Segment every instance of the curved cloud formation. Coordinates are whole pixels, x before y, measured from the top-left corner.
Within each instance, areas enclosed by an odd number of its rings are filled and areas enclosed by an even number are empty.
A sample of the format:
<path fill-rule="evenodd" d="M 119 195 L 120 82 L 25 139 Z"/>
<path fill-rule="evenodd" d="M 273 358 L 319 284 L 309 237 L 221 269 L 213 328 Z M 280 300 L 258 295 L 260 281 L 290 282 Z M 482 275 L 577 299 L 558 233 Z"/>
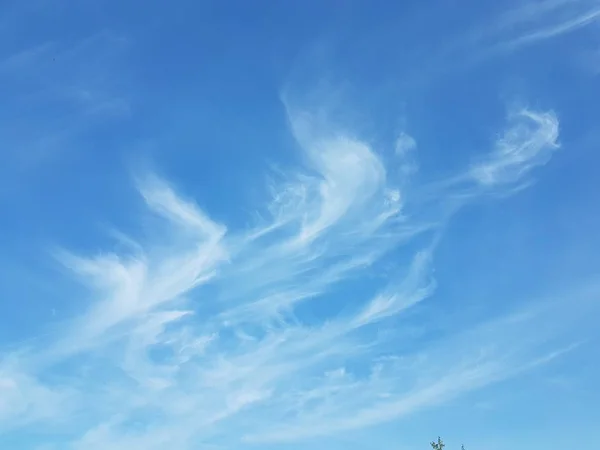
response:
<path fill-rule="evenodd" d="M 128 250 L 85 257 L 62 251 L 56 255 L 89 288 L 90 308 L 47 340 L 18 350 L 0 362 L 0 426 L 4 431 L 31 426 L 46 434 L 49 443 L 54 435 L 69 436 L 68 449 L 126 449 L 203 448 L 217 442 L 239 448 L 256 443 L 295 441 L 377 424 L 447 400 L 471 390 L 505 378 L 560 355 L 561 349 L 543 347 L 543 338 L 530 333 L 536 315 L 500 320 L 424 347 L 395 346 L 401 330 L 405 311 L 434 295 L 436 286 L 432 271 L 435 242 L 449 217 L 441 213 L 448 192 L 441 189 L 434 194 L 440 212 L 435 220 L 422 221 L 419 201 L 406 202 L 408 179 L 394 179 L 388 167 L 395 161 L 386 161 L 369 144 L 333 127 L 323 117 L 288 107 L 290 126 L 307 164 L 303 170 L 285 172 L 270 186 L 271 200 L 260 207 L 263 219 L 245 230 L 230 231 L 156 175 L 138 177 L 137 187 L 150 215 L 159 220 L 154 231 L 128 240 Z M 545 163 L 558 147 L 558 121 L 554 113 L 523 110 L 509 116 L 506 130 L 477 165 L 451 179 L 470 180 L 475 196 L 494 186 L 521 181 L 532 169 Z M 379 264 L 405 245 L 397 271 L 384 271 Z M 425 239 L 426 244 L 412 255 L 408 249 Z M 452 350 L 462 348 L 459 359 Z M 411 137 L 411 152 L 417 145 Z"/>
<path fill-rule="evenodd" d="M 560 147 L 557 141 L 559 133 L 559 126 L 557 118 L 553 112 L 540 113 L 528 110 L 521 110 L 512 114 L 510 118 L 511 124 L 496 143 L 493 152 L 480 163 L 472 167 L 472 175 L 480 184 L 489 185 L 516 181 L 528 173 L 534 167 L 545 164 L 550 158 L 553 152 Z"/>

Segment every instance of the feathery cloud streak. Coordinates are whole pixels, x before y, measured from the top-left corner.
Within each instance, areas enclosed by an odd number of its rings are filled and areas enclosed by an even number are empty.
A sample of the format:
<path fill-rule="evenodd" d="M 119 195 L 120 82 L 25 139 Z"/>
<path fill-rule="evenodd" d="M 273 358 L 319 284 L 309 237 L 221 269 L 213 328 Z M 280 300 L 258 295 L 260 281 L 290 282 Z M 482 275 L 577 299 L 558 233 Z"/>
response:
<path fill-rule="evenodd" d="M 149 212 L 162 222 L 153 233 L 137 236 L 129 251 L 86 256 L 59 250 L 56 258 L 90 289 L 89 308 L 56 333 L 0 359 L 0 424 L 4 431 L 26 427 L 46 435 L 49 443 L 53 433 L 70 436 L 67 449 L 202 448 L 218 442 L 238 448 L 254 443 L 283 442 L 330 435 L 391 420 L 505 378 L 556 357 L 564 347 L 547 345 L 547 339 L 530 331 L 540 318 L 534 315 L 516 320 L 501 320 L 430 343 L 426 347 L 403 345 L 404 351 L 393 350 L 398 334 L 406 312 L 435 294 L 433 267 L 435 242 L 449 217 L 441 212 L 455 185 L 466 186 L 472 197 L 522 181 L 537 166 L 545 164 L 558 146 L 558 121 L 555 113 L 524 110 L 509 114 L 506 129 L 479 162 L 436 188 L 434 205 L 407 201 L 405 187 L 414 182 L 407 172 L 391 170 L 415 158 L 415 141 L 387 161 L 374 147 L 333 125 L 328 117 L 286 104 L 290 126 L 307 166 L 301 170 L 287 171 L 272 183 L 263 221 L 243 231 L 231 231 L 153 173 L 137 177 L 137 189 Z M 391 252 L 400 256 L 398 271 L 386 278 L 372 276 Z M 424 207 L 433 209 L 435 220 L 420 220 Z M 410 253 L 417 239 L 428 242 L 418 252 Z M 358 280 L 365 289 L 352 288 Z"/>

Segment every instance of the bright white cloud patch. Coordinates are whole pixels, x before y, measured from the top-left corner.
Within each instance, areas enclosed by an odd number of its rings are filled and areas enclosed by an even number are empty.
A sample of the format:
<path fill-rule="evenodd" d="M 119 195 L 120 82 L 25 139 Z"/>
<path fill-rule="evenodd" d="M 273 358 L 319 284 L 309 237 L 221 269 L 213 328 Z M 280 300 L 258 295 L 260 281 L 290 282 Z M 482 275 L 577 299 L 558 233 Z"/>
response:
<path fill-rule="evenodd" d="M 259 208 L 269 212 L 268 218 L 242 232 L 231 232 L 165 181 L 151 174 L 140 178 L 136 186 L 149 211 L 163 222 L 148 235 L 136 236 L 130 252 L 79 255 L 63 252 L 57 256 L 89 287 L 90 308 L 56 334 L 0 362 L 0 425 L 4 430 L 34 424 L 42 431 L 46 423 L 53 423 L 51 433 L 67 433 L 71 438 L 65 449 L 194 449 L 217 441 L 238 449 L 249 443 L 295 441 L 373 425 L 419 410 L 504 378 L 530 366 L 531 360 L 553 354 L 529 331 L 537 319 L 500 321 L 479 329 L 468 330 L 418 351 L 394 351 L 395 328 L 405 311 L 435 295 L 433 244 L 411 254 L 385 277 L 372 278 L 373 270 L 390 253 L 418 237 L 432 240 L 448 218 L 442 212 L 447 192 L 435 192 L 440 214 L 436 221 L 420 222 L 418 201 L 406 210 L 403 173 L 395 176 L 372 146 L 288 105 L 291 127 L 308 164 L 271 185 L 272 198 Z M 558 121 L 553 113 L 526 110 L 511 118 L 492 150 L 471 171 L 474 187 L 518 181 L 536 166 L 546 162 L 557 147 Z M 406 134 L 395 143 L 398 153 L 416 152 L 416 143 Z M 358 280 L 365 289 L 353 289 Z"/>

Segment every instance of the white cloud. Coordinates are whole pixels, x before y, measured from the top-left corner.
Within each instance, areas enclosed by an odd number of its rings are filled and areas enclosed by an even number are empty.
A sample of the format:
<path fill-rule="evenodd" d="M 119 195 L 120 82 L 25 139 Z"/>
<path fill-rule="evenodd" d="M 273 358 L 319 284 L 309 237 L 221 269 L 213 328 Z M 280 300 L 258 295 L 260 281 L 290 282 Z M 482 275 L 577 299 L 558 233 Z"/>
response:
<path fill-rule="evenodd" d="M 517 48 L 573 32 L 592 24 L 600 19 L 600 8 L 593 2 L 582 1 L 552 0 L 548 0 L 541 2 L 531 2 L 522 7 L 512 11 L 498 24 L 510 37 L 500 44 L 501 48 L 508 49 Z"/>
<path fill-rule="evenodd" d="M 420 70 L 418 76 L 422 78 L 426 70 L 428 77 L 437 77 L 450 71 L 472 66 L 501 55 L 507 55 L 539 45 L 549 43 L 578 32 L 595 32 L 593 27 L 600 19 L 600 8 L 596 1 L 580 0 L 529 0 L 525 1 L 502 2 L 501 12 L 485 19 L 479 18 L 477 23 L 465 26 L 465 32 L 448 41 L 437 55 L 429 55 L 425 68 Z"/>
<path fill-rule="evenodd" d="M 41 423 L 54 423 L 59 422 L 75 411 L 75 407 L 72 389 L 62 386 L 51 386 L 37 379 L 33 376 L 17 368 L 0 362 L 0 430 L 18 426 L 37 425 Z"/>
<path fill-rule="evenodd" d="M 405 181 L 418 170 L 417 159 L 415 153 L 417 149 L 417 143 L 415 139 L 405 132 L 401 132 L 396 139 L 395 146 L 395 154 L 400 160 L 400 177 Z"/>
<path fill-rule="evenodd" d="M 407 308 L 414 305 L 430 296 L 433 292 L 436 284 L 430 279 L 432 251 L 423 251 L 416 254 L 406 276 L 398 280 L 394 280 L 373 298 L 367 304 L 365 308 L 356 318 L 356 325 L 359 326 L 375 322 L 384 318 L 395 315 Z"/>
<path fill-rule="evenodd" d="M 416 150 L 417 146 L 416 140 L 408 134 L 402 131 L 397 138 L 395 144 L 395 151 L 397 155 L 405 155 L 409 152 Z"/>
<path fill-rule="evenodd" d="M 374 147 L 334 126 L 325 118 L 298 112 L 288 104 L 289 120 L 307 163 L 304 170 L 283 172 L 280 181 L 272 184 L 267 217 L 248 230 L 230 231 L 189 199 L 185 199 L 167 182 L 151 174 L 140 178 L 136 186 L 150 213 L 161 221 L 148 235 L 139 236 L 120 253 L 78 256 L 62 251 L 57 256 L 90 289 L 89 308 L 51 339 L 39 343 L 21 359 L 23 370 L 0 375 L 0 417 L 7 428 L 46 420 L 67 395 L 74 406 L 69 421 L 56 428 L 57 432 L 66 430 L 76 438 L 60 448 L 87 449 L 165 448 L 191 449 L 202 443 L 224 442 L 239 449 L 244 441 L 267 442 L 294 441 L 372 425 L 428 407 L 509 376 L 529 365 L 531 360 L 553 354 L 529 334 L 537 320 L 504 322 L 461 332 L 427 346 L 399 351 L 390 350 L 391 323 L 403 320 L 403 313 L 434 294 L 433 261 L 435 243 L 412 255 L 407 250 L 396 254 L 408 268 L 391 277 L 372 277 L 382 259 L 413 238 L 440 229 L 448 218 L 429 203 L 427 224 L 419 220 L 419 204 L 406 212 L 404 179 L 395 180 Z M 518 112 L 492 154 L 469 172 L 482 186 L 517 180 L 551 156 L 558 134 L 558 122 L 553 113 Z M 46 380 L 59 376 L 65 389 Z M 437 201 L 444 204 L 446 191 L 437 192 Z M 359 279 L 362 293 L 351 287 Z"/>
<path fill-rule="evenodd" d="M 559 126 L 558 120 L 554 112 L 538 112 L 525 109 L 512 113 L 509 117 L 510 125 L 496 142 L 493 152 L 485 159 L 472 167 L 471 174 L 481 185 L 492 185 L 500 183 L 512 182 L 520 179 L 526 175 L 535 167 L 545 164 L 550 158 L 553 152 L 559 148 L 558 140 Z"/>

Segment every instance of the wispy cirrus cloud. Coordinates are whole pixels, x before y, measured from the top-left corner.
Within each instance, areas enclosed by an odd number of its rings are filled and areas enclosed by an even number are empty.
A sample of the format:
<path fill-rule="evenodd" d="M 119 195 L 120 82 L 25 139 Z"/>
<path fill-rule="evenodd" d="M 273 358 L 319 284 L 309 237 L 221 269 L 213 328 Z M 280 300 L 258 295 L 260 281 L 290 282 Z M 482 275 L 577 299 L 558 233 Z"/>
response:
<path fill-rule="evenodd" d="M 418 64 L 409 85 L 420 84 L 425 80 L 438 79 L 442 74 L 446 75 L 457 70 L 461 71 L 482 64 L 500 56 L 506 57 L 517 52 L 532 49 L 537 45 L 556 43 L 560 38 L 565 38 L 576 33 L 585 33 L 596 37 L 595 27 L 600 19 L 600 7 L 595 0 L 533 0 L 524 2 L 504 2 L 495 6 L 494 13 L 488 15 L 484 14 L 476 23 L 467 23 L 464 28 L 451 39 L 427 53 L 427 59 Z M 454 6 L 447 13 L 451 14 Z"/>
<path fill-rule="evenodd" d="M 392 164 L 367 142 L 336 126 L 321 108 L 300 108 L 286 101 L 289 124 L 306 166 L 282 172 L 270 186 L 271 199 L 259 207 L 262 219 L 246 230 L 226 227 L 156 174 L 141 174 L 136 185 L 149 214 L 158 221 L 150 233 L 135 236 L 127 250 L 85 256 L 62 250 L 56 256 L 90 291 L 85 310 L 59 329 L 0 361 L 0 428 L 22 428 L 43 433 L 50 444 L 54 433 L 71 436 L 60 448 L 113 449 L 211 448 L 213 444 L 238 448 L 256 443 L 279 443 L 332 435 L 385 422 L 449 400 L 556 358 L 569 346 L 549 341 L 548 334 L 532 332 L 545 316 L 534 314 L 497 320 L 420 345 L 398 340 L 405 312 L 435 296 L 435 245 L 449 219 L 443 207 L 457 185 L 467 185 L 472 198 L 522 181 L 536 167 L 548 161 L 558 143 L 558 119 L 553 112 L 524 109 L 508 116 L 505 130 L 477 164 L 436 187 L 425 205 L 411 199 L 405 187 L 416 181 L 403 172 L 388 170 Z M 398 270 L 372 277 L 393 252 Z M 57 404 L 67 405 L 52 432 L 41 426 L 51 421 Z M 412 144 L 404 152 L 417 152 Z M 426 207 L 428 220 L 420 220 Z"/>
<path fill-rule="evenodd" d="M 4 361 L 0 370 L 0 418 L 4 428 L 21 427 L 42 422 L 56 423 L 65 417 L 65 412 L 72 412 L 71 394 L 76 393 L 68 387 L 49 386 L 30 374 L 15 367 L 11 367 L 10 362 Z"/>
<path fill-rule="evenodd" d="M 507 50 L 513 49 L 556 37 L 576 31 L 590 25 L 600 20 L 600 8 L 597 2 L 585 0 L 545 0 L 543 1 L 527 2 L 507 11 L 497 19 L 496 24 L 492 29 L 504 38 L 496 48 Z"/>
<path fill-rule="evenodd" d="M 484 185 L 491 185 L 508 182 L 513 182 L 523 177 L 536 166 L 542 165 L 548 162 L 553 152 L 559 148 L 558 138 L 559 134 L 559 124 L 556 116 L 552 111 L 541 113 L 525 109 L 511 113 L 509 126 L 495 144 L 494 150 L 480 162 L 474 165 L 471 170 L 471 175 L 480 183 Z"/>
<path fill-rule="evenodd" d="M 0 170 L 6 170 L 6 177 L 15 172 L 24 173 L 39 167 L 40 163 L 52 161 L 54 156 L 64 154 L 75 147 L 75 142 L 100 124 L 129 117 L 131 110 L 131 99 L 128 93 L 123 57 L 128 48 L 128 40 L 118 33 L 107 30 L 68 40 L 50 39 L 33 43 L 26 41 L 21 44 L 14 30 L 6 30 L 2 39 L 17 43 L 0 53 L 0 79 L 5 93 L 0 111 L 6 118 L 0 126 L 0 138 L 3 142 L 5 163 Z M 53 111 L 49 117 L 47 111 Z"/>

